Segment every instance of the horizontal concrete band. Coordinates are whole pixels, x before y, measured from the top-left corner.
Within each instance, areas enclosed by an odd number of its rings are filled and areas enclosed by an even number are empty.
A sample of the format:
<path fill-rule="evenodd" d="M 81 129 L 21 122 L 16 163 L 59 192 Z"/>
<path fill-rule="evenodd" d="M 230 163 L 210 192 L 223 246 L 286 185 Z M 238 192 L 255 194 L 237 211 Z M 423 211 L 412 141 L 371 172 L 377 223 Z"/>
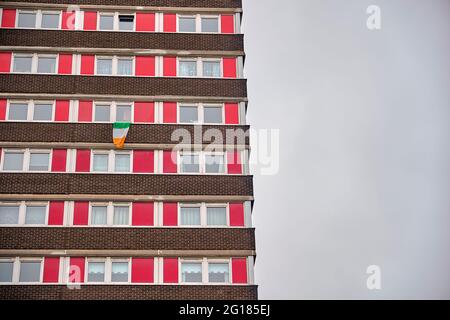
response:
<path fill-rule="evenodd" d="M 114 95 L 127 95 L 132 96 L 136 95 L 155 96 L 187 96 L 210 97 L 247 97 L 247 83 L 245 79 L 216 79 L 194 78 L 132 77 L 108 76 L 53 75 L 15 74 L 0 74 L 0 92 L 23 93 L 31 94 L 36 93 L 57 94 Z"/>
<path fill-rule="evenodd" d="M 200 55 L 231 55 L 232 51 L 235 56 L 243 55 L 244 49 L 243 34 L 212 34 L 178 33 L 144 32 L 79 31 L 19 29 L 0 29 L 0 44 L 4 47 L 22 46 L 42 48 L 42 46 L 49 47 L 57 52 L 79 52 L 108 53 L 112 50 L 122 49 L 134 54 L 159 54 L 163 55 L 174 54 L 192 55 L 196 52 Z M 66 50 L 63 48 L 71 48 Z M 95 48 L 95 52 L 91 50 Z"/>
<path fill-rule="evenodd" d="M 141 285 L 137 284 L 125 285 L 81 285 L 76 288 L 65 285 L 59 285 L 48 284 L 44 285 L 0 285 L 0 300 L 258 300 L 257 285 L 148 285 Z"/>
<path fill-rule="evenodd" d="M 219 125 L 202 125 L 204 126 L 161 124 L 132 124 L 126 139 L 126 147 L 130 149 L 132 144 L 137 148 L 149 149 L 153 146 L 160 146 L 164 149 L 170 149 L 181 142 L 185 145 L 206 145 L 213 144 L 217 146 L 224 145 L 234 146 L 238 145 L 243 146 L 249 146 L 249 126 Z M 112 147 L 112 124 L 96 123 L 47 123 L 25 122 L 0 122 L 0 141 L 3 145 L 25 143 L 31 147 L 30 143 L 70 143 L 71 148 L 77 148 L 77 143 L 89 145 L 96 144 L 102 147 Z"/>
<path fill-rule="evenodd" d="M 163 194 L 183 196 L 194 196 L 198 195 L 213 196 L 253 196 L 253 176 L 217 175 L 185 175 L 163 174 L 87 174 L 65 173 L 0 173 L 0 194 L 93 194 L 113 194 L 148 195 Z"/>

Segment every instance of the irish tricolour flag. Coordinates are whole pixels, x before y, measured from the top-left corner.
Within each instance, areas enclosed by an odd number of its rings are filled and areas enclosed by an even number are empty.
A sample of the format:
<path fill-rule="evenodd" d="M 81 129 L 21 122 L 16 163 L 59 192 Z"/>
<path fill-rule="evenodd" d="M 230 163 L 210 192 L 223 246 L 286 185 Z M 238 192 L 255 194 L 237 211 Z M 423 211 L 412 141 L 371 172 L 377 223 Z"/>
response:
<path fill-rule="evenodd" d="M 116 147 L 116 148 L 121 149 L 124 147 L 125 140 L 130 127 L 130 123 L 128 122 L 115 122 L 113 126 L 113 142 Z"/>

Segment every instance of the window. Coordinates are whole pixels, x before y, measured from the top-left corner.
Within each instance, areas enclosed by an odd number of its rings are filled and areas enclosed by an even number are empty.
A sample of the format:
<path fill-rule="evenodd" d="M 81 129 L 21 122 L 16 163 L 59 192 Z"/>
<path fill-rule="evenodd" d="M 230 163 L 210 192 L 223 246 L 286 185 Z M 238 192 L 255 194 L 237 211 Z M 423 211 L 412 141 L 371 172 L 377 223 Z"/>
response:
<path fill-rule="evenodd" d="M 204 16 L 197 14 L 198 15 L 184 16 L 178 16 L 178 32 L 194 32 L 215 33 L 219 33 L 219 16 Z"/>
<path fill-rule="evenodd" d="M 45 225 L 46 223 L 46 217 L 47 207 L 45 206 L 39 206 L 27 205 L 26 209 L 25 224 L 38 225 Z"/>
<path fill-rule="evenodd" d="M 181 162 L 181 172 L 186 173 L 200 173 L 199 156 L 198 154 L 182 154 L 180 158 Z"/>
<path fill-rule="evenodd" d="M 223 123 L 222 107 L 218 106 L 204 106 L 203 111 L 204 123 L 217 124 Z"/>
<path fill-rule="evenodd" d="M 115 157 L 115 172 L 130 172 L 130 154 L 116 154 Z"/>
<path fill-rule="evenodd" d="M 203 61 L 203 77 L 219 77 L 221 76 L 220 67 L 220 61 Z"/>
<path fill-rule="evenodd" d="M 4 155 L 3 166 L 3 170 L 6 171 L 22 171 L 23 169 L 24 155 L 24 151 L 5 151 Z"/>
<path fill-rule="evenodd" d="M 192 16 L 188 17 L 179 17 L 178 22 L 178 26 L 179 32 L 196 32 L 196 20 L 195 16 Z"/>
<path fill-rule="evenodd" d="M 219 21 L 218 17 L 202 17 L 201 20 L 201 32 L 204 32 L 215 33 L 219 32 Z"/>
<path fill-rule="evenodd" d="M 132 15 L 120 15 L 118 16 L 119 24 L 119 30 L 122 31 L 130 31 L 134 30 L 134 16 Z"/>
<path fill-rule="evenodd" d="M 133 75 L 134 67 L 134 57 L 119 57 L 113 56 L 111 57 L 96 57 L 96 75 L 119 75 L 124 76 L 129 75 Z"/>
<path fill-rule="evenodd" d="M 208 277 L 209 283 L 228 283 L 229 281 L 229 264 L 227 263 L 213 263 L 209 262 L 208 265 Z"/>
<path fill-rule="evenodd" d="M 98 58 L 97 61 L 97 74 L 100 75 L 112 75 L 112 65 L 113 59 L 111 58 Z"/>
<path fill-rule="evenodd" d="M 56 71 L 56 57 L 52 57 L 38 56 L 38 60 L 37 73 L 55 73 Z"/>
<path fill-rule="evenodd" d="M 87 282 L 105 282 L 105 262 L 96 262 L 88 261 L 88 277 Z"/>
<path fill-rule="evenodd" d="M 198 226 L 201 224 L 200 211 L 200 207 L 182 206 L 180 209 L 180 224 L 183 226 Z"/>
<path fill-rule="evenodd" d="M 50 29 L 58 29 L 59 27 L 59 18 L 60 16 L 58 12 L 43 12 L 42 15 L 41 24 L 41 28 Z"/>
<path fill-rule="evenodd" d="M 117 74 L 120 75 L 132 75 L 133 73 L 133 60 L 131 59 L 118 59 Z"/>
<path fill-rule="evenodd" d="M 224 155 L 222 154 L 205 154 L 205 173 L 224 173 L 225 171 Z"/>
<path fill-rule="evenodd" d="M 129 105 L 117 105 L 116 112 L 116 121 L 119 122 L 130 122 L 131 120 L 131 106 Z"/>
<path fill-rule="evenodd" d="M 207 225 L 210 226 L 227 226 L 227 214 L 226 207 L 207 207 Z"/>
<path fill-rule="evenodd" d="M 179 109 L 179 122 L 182 123 L 198 123 L 198 108 L 195 106 L 180 106 Z"/>
<path fill-rule="evenodd" d="M 181 266 L 182 278 L 182 282 L 187 283 L 202 283 L 202 263 L 200 262 L 182 262 Z"/>
<path fill-rule="evenodd" d="M 7 283 L 12 282 L 13 278 L 13 273 L 14 263 L 15 262 L 11 261 L 0 260 L 0 283 Z"/>
<path fill-rule="evenodd" d="M 27 120 L 28 116 L 28 104 L 26 103 L 10 103 L 9 108 L 8 119 L 11 120 L 17 120 L 22 121 Z"/>
<path fill-rule="evenodd" d="M 113 261 L 112 264 L 111 282 L 128 282 L 128 272 L 129 266 L 128 262 L 117 262 Z"/>
<path fill-rule="evenodd" d="M 90 224 L 93 225 L 107 225 L 107 206 L 92 206 L 91 213 L 91 217 Z"/>
<path fill-rule="evenodd" d="M 91 203 L 90 218 L 90 225 L 99 226 L 130 226 L 131 204 L 127 203 L 115 203 L 109 202 L 107 203 Z"/>
<path fill-rule="evenodd" d="M 41 278 L 41 261 L 21 261 L 20 264 L 20 271 L 19 282 L 40 282 Z"/>
<path fill-rule="evenodd" d="M 9 225 L 18 224 L 19 222 L 19 205 L 3 205 L 1 206 L 0 207 L 0 225 Z"/>
<path fill-rule="evenodd" d="M 114 206 L 114 212 L 113 221 L 113 225 L 117 225 L 115 226 L 122 225 L 129 225 L 129 206 Z"/>
<path fill-rule="evenodd" d="M 94 117 L 94 121 L 99 122 L 109 122 L 110 120 L 110 113 L 111 107 L 110 105 L 106 105 L 96 104 L 95 107 Z"/>
<path fill-rule="evenodd" d="M 109 30 L 113 30 L 114 28 L 114 16 L 112 15 L 100 14 L 99 25 L 99 29 L 108 31 Z"/>
<path fill-rule="evenodd" d="M 17 26 L 20 28 L 36 28 L 36 16 L 37 16 L 36 12 L 27 12 L 19 11 L 18 15 L 18 19 Z"/>
<path fill-rule="evenodd" d="M 93 156 L 93 171 L 96 172 L 107 172 L 108 170 L 109 156 L 108 154 L 104 154 L 94 153 Z"/>
<path fill-rule="evenodd" d="M 197 76 L 197 62 L 195 61 L 189 61 L 183 60 L 185 61 L 179 61 L 179 75 L 182 77 L 193 77 Z"/>
<path fill-rule="evenodd" d="M 50 153 L 32 152 L 31 151 L 30 156 L 29 171 L 48 171 L 49 169 L 49 163 Z"/>
<path fill-rule="evenodd" d="M 21 72 L 28 73 L 32 71 L 32 56 L 22 56 L 14 55 L 13 70 L 13 72 Z"/>
<path fill-rule="evenodd" d="M 38 121 L 51 121 L 53 117 L 53 104 L 49 103 L 35 103 L 34 106 L 33 116 L 33 120 Z"/>

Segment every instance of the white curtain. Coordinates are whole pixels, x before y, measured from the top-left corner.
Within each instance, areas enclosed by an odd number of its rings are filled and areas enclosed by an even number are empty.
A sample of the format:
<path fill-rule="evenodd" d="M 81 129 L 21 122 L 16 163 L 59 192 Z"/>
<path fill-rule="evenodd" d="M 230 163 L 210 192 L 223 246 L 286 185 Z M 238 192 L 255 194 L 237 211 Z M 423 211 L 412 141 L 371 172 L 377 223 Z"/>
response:
<path fill-rule="evenodd" d="M 130 170 L 130 155 L 122 154 L 116 154 L 115 159 L 115 172 L 129 172 Z"/>
<path fill-rule="evenodd" d="M 121 75 L 132 75 L 133 71 L 132 65 L 133 66 L 132 60 L 118 60 L 118 74 Z"/>
<path fill-rule="evenodd" d="M 128 225 L 129 223 L 129 218 L 128 220 L 129 214 L 129 207 L 125 206 L 115 206 L 114 209 L 114 213 L 113 224 L 116 225 Z"/>
<path fill-rule="evenodd" d="M 203 76 L 208 77 L 220 77 L 220 62 L 203 62 Z"/>
<path fill-rule="evenodd" d="M 124 262 L 113 262 L 112 265 L 112 282 L 127 282 L 128 280 L 128 263 Z"/>
<path fill-rule="evenodd" d="M 91 224 L 94 225 L 106 225 L 107 223 L 107 207 L 94 206 L 93 208 L 92 206 L 91 220 Z"/>
<path fill-rule="evenodd" d="M 208 267 L 208 272 L 209 282 L 221 282 L 221 283 L 230 281 L 229 280 L 229 267 L 227 263 L 210 263 Z"/>
<path fill-rule="evenodd" d="M 201 263 L 183 263 L 182 266 L 182 278 L 183 282 L 202 282 L 202 267 Z"/>
<path fill-rule="evenodd" d="M 97 62 L 97 74 L 101 74 L 108 75 L 112 74 L 112 60 L 110 59 L 98 59 Z"/>
<path fill-rule="evenodd" d="M 217 207 L 208 207 L 207 210 L 207 223 L 208 225 L 219 226 L 225 226 L 227 225 L 226 212 L 226 208 Z"/>
<path fill-rule="evenodd" d="M 180 72 L 180 76 L 196 76 L 197 74 L 197 63 L 193 61 L 183 61 L 179 63 Z"/>
<path fill-rule="evenodd" d="M 200 225 L 200 208 L 198 207 L 185 207 L 181 208 L 181 225 L 185 225 L 190 226 Z"/>
<path fill-rule="evenodd" d="M 105 267 L 105 263 L 101 262 L 90 262 L 88 265 L 88 281 L 91 282 L 103 282 L 104 280 Z"/>
<path fill-rule="evenodd" d="M 93 161 L 93 168 L 95 172 L 104 172 L 108 171 L 108 155 L 98 154 L 94 154 Z"/>

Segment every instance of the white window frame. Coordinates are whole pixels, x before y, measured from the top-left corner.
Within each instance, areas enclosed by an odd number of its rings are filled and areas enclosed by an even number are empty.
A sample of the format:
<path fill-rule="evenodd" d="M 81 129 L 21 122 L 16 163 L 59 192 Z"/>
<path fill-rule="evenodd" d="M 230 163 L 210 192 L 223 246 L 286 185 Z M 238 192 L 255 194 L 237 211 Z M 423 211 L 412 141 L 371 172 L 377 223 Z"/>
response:
<path fill-rule="evenodd" d="M 201 152 L 199 151 L 178 151 L 177 154 L 177 170 L 178 174 L 189 175 L 197 175 L 202 174 L 202 168 L 203 164 L 202 163 L 202 159 Z M 189 155 L 198 155 L 199 161 L 199 171 L 197 172 L 183 172 L 182 168 L 183 168 L 182 162 L 181 160 L 184 155 L 188 156 Z"/>
<path fill-rule="evenodd" d="M 219 259 L 221 258 L 214 258 L 210 259 L 206 258 L 178 258 L 178 266 L 179 274 L 178 273 L 179 280 L 180 285 L 232 285 L 232 272 L 231 259 L 227 258 Z M 220 282 L 209 282 L 209 269 L 208 267 L 211 262 L 211 264 L 218 263 L 224 263 L 228 264 L 229 280 L 228 282 L 218 283 Z M 202 272 L 202 282 L 183 282 L 182 263 L 200 263 Z"/>
<path fill-rule="evenodd" d="M 55 121 L 56 101 L 54 100 L 30 100 L 29 103 L 29 114 L 28 121 L 33 122 L 53 122 Z M 35 120 L 34 117 L 34 113 L 36 105 L 40 105 L 41 104 L 48 104 L 52 105 L 52 115 L 50 120 Z"/>
<path fill-rule="evenodd" d="M 227 159 L 226 152 L 222 151 L 177 151 L 177 169 L 178 174 L 185 175 L 197 175 L 201 174 L 212 175 L 224 175 L 228 174 L 228 163 Z M 220 173 L 206 173 L 206 161 L 205 159 L 206 155 L 217 155 L 215 154 L 223 155 L 224 161 L 224 172 Z M 199 155 L 199 172 L 183 172 L 182 169 L 183 168 L 181 158 L 185 155 Z"/>
<path fill-rule="evenodd" d="M 43 258 L 27 257 L 25 258 L 18 258 L 18 264 L 17 279 L 17 283 L 28 285 L 31 284 L 39 284 L 43 282 L 44 260 Z M 20 282 L 20 273 L 22 266 L 22 262 L 40 262 L 40 277 L 39 281 L 35 282 Z"/>
<path fill-rule="evenodd" d="M 90 173 L 99 174 L 111 173 L 118 174 L 132 174 L 133 172 L 133 152 L 128 150 L 123 150 L 119 151 L 113 150 L 92 150 L 91 153 Z M 127 172 L 115 172 L 115 156 L 118 154 L 126 154 L 130 156 L 130 170 Z M 106 171 L 94 171 L 94 154 L 108 155 L 108 170 Z"/>
<path fill-rule="evenodd" d="M 178 215 L 177 218 L 178 223 L 178 227 L 185 228 L 229 228 L 230 224 L 229 203 L 224 203 L 190 202 L 177 202 L 177 211 Z M 181 225 L 181 207 L 200 207 L 200 225 Z M 207 207 L 226 208 L 226 225 L 219 226 L 217 225 L 207 225 Z"/>
<path fill-rule="evenodd" d="M 178 103 L 177 104 L 177 123 L 182 124 L 192 125 L 201 124 L 203 123 L 200 117 L 200 108 L 199 104 L 196 103 L 180 102 Z M 195 107 L 197 110 L 197 122 L 189 123 L 191 122 L 182 122 L 181 119 L 181 108 L 184 107 Z"/>
<path fill-rule="evenodd" d="M 177 105 L 177 123 L 182 124 L 193 125 L 197 124 L 214 125 L 221 125 L 225 124 L 225 108 L 223 103 L 194 103 L 182 102 L 178 102 Z M 180 116 L 180 109 L 183 107 L 196 107 L 197 109 L 197 117 L 198 121 L 194 123 L 184 122 L 181 121 Z M 204 113 L 205 109 L 210 108 L 214 108 L 221 108 L 222 117 L 222 121 L 218 123 L 215 123 L 205 122 Z"/>
<path fill-rule="evenodd" d="M 1 172 L 31 172 L 40 173 L 51 172 L 52 162 L 53 155 L 52 157 L 53 149 L 39 149 L 19 148 L 3 148 L 1 156 L 0 163 Z M 47 171 L 33 171 L 29 170 L 30 163 L 31 153 L 49 153 L 49 165 Z M 4 161 L 6 152 L 17 153 L 24 153 L 22 170 L 13 171 L 11 170 L 4 170 Z"/>
<path fill-rule="evenodd" d="M 134 103 L 132 102 L 115 102 L 117 101 L 113 102 L 113 113 L 111 114 L 113 122 L 119 121 L 117 119 L 117 109 L 119 105 L 122 106 L 129 106 L 130 108 L 130 122 L 133 123 L 134 123 Z"/>
<path fill-rule="evenodd" d="M 16 11 L 15 28 L 24 29 L 37 29 L 39 24 L 40 19 L 39 18 L 39 11 L 41 10 L 19 9 Z M 35 24 L 35 26 L 33 27 L 19 27 L 19 17 L 20 13 L 28 14 L 33 13 L 36 15 Z"/>
<path fill-rule="evenodd" d="M 200 68 L 199 58 L 181 57 L 177 57 L 177 74 L 179 77 L 188 78 L 196 78 L 201 77 L 202 71 Z M 180 73 L 180 66 L 181 62 L 195 62 L 196 64 L 196 75 L 194 76 L 187 76 L 185 75 L 181 76 Z"/>
<path fill-rule="evenodd" d="M 20 9 L 16 11 L 15 28 L 24 29 L 34 29 L 55 30 L 60 30 L 62 25 L 62 17 L 61 10 L 51 10 L 47 9 L 43 10 L 34 10 Z M 33 28 L 18 27 L 19 14 L 21 13 L 34 13 L 36 14 L 36 18 L 35 27 Z M 51 14 L 58 15 L 59 21 L 58 26 L 55 28 L 43 28 L 42 25 L 42 20 L 43 14 Z"/>
<path fill-rule="evenodd" d="M 88 227 L 99 227 L 117 227 L 115 228 L 131 227 L 132 225 L 133 206 L 131 202 L 114 202 L 111 201 L 107 202 L 90 202 L 89 207 Z M 107 217 L 105 225 L 92 225 L 92 207 L 100 206 L 105 207 L 106 205 L 107 211 Z M 128 220 L 128 224 L 124 225 L 114 225 L 114 207 L 119 207 L 117 206 L 128 207 L 129 211 Z"/>
<path fill-rule="evenodd" d="M 117 285 L 124 284 L 131 284 L 131 258 L 111 258 L 113 257 L 99 258 L 93 257 L 91 258 L 87 258 L 85 262 L 85 276 L 84 274 L 85 283 L 89 285 L 96 284 L 119 284 Z M 112 262 L 124 262 L 128 263 L 128 282 L 112 282 Z M 104 282 L 89 282 L 88 279 L 89 271 L 88 267 L 90 262 L 103 262 L 105 265 Z"/>
<path fill-rule="evenodd" d="M 28 159 L 27 168 L 26 172 L 39 173 L 47 172 L 51 172 L 52 164 L 52 158 L 53 149 L 27 149 L 28 151 Z M 31 154 L 47 154 L 49 155 L 49 159 L 48 164 L 49 162 L 48 169 L 45 171 L 34 171 L 30 170 L 31 158 Z"/>
<path fill-rule="evenodd" d="M 185 285 L 201 285 L 205 284 L 205 277 L 204 262 L 204 258 L 180 258 L 178 259 L 179 267 L 178 265 L 179 273 L 179 283 Z M 200 264 L 202 273 L 202 281 L 200 282 L 184 282 L 183 279 L 183 272 L 182 267 L 183 263 L 193 263 Z"/>
<path fill-rule="evenodd" d="M 102 55 L 96 55 L 95 57 L 94 70 L 94 75 L 99 76 L 116 76 L 127 77 L 131 77 L 135 76 L 135 72 L 136 62 L 135 56 L 120 56 L 114 55 L 110 56 Z M 111 59 L 112 61 L 112 73 L 108 75 L 104 74 L 98 74 L 97 69 L 98 59 Z M 118 72 L 118 61 L 120 60 L 131 60 L 132 62 L 132 74 L 130 75 L 119 75 Z"/>
<path fill-rule="evenodd" d="M 229 203 L 203 203 L 204 211 L 204 226 L 208 228 L 229 228 L 230 226 L 230 220 Z M 207 220 L 207 209 L 209 208 L 225 208 L 226 216 L 226 224 L 224 225 L 208 225 Z"/>
<path fill-rule="evenodd" d="M 204 222 L 202 210 L 202 203 L 198 203 L 192 202 L 191 203 L 185 202 L 178 202 L 178 218 L 177 216 L 178 221 L 178 225 L 183 228 L 199 228 L 205 225 L 202 223 Z M 181 209 L 184 208 L 199 208 L 200 221 L 200 225 L 182 225 L 181 222 Z"/>
<path fill-rule="evenodd" d="M 124 102 L 118 101 L 109 101 L 99 100 L 93 102 L 93 122 L 96 123 L 113 123 L 117 121 L 117 108 L 119 105 L 122 106 L 129 106 L 130 108 L 131 115 L 130 120 L 131 123 L 134 123 L 134 104 L 133 102 L 125 101 Z M 95 109 L 97 105 L 102 106 L 106 106 L 107 104 L 110 108 L 110 119 L 107 121 L 99 121 L 95 120 Z"/>
<path fill-rule="evenodd" d="M 89 258 L 85 259 L 85 273 L 84 277 L 86 285 L 87 284 L 103 284 L 107 283 L 107 276 L 108 272 L 107 261 L 108 258 Z M 105 266 L 104 271 L 104 281 L 102 282 L 90 282 L 89 279 L 89 263 L 96 263 L 100 262 L 104 263 Z"/>
<path fill-rule="evenodd" d="M 12 271 L 11 281 L 9 282 L 0 282 L 0 286 L 3 285 L 10 285 L 16 282 L 15 275 L 18 272 L 16 271 L 18 262 L 17 263 L 17 258 L 13 257 L 1 257 L 0 260 L 0 262 L 12 262 L 13 266 Z"/>
<path fill-rule="evenodd" d="M 176 23 L 176 31 L 179 33 L 194 33 L 215 34 L 219 34 L 222 32 L 221 27 L 221 17 L 220 15 L 210 14 L 177 14 Z M 202 32 L 201 19 L 203 18 L 207 18 L 211 19 L 213 18 L 217 18 L 218 22 L 218 31 L 216 32 Z M 193 32 L 180 31 L 179 26 L 179 22 L 180 18 L 195 18 L 195 31 Z"/>
<path fill-rule="evenodd" d="M 10 69 L 10 73 L 19 74 L 36 74 L 51 75 L 58 74 L 59 58 L 59 54 L 45 53 L 40 54 L 34 53 L 13 53 L 12 61 Z M 51 73 L 47 73 L 39 72 L 38 74 L 38 62 L 39 58 L 55 58 L 55 72 Z M 32 61 L 31 67 L 31 71 L 30 72 L 26 72 L 14 71 L 14 64 L 16 57 L 31 57 Z"/>
<path fill-rule="evenodd" d="M 200 162 L 202 163 L 202 174 L 213 175 L 224 175 L 228 173 L 228 169 L 227 171 L 228 166 L 226 152 L 220 151 L 203 151 L 202 154 L 202 158 Z M 219 155 L 223 157 L 224 172 L 214 173 L 207 173 L 206 170 L 206 156 L 208 155 Z"/>
<path fill-rule="evenodd" d="M 207 278 L 206 282 L 207 284 L 216 285 L 230 285 L 232 284 L 232 280 L 231 259 L 206 259 L 206 278 Z M 228 264 L 228 281 L 226 282 L 210 282 L 209 279 L 209 265 L 212 264 L 220 264 Z"/>
<path fill-rule="evenodd" d="M 114 111 L 113 102 L 99 101 L 94 101 L 93 104 L 94 108 L 93 109 L 93 122 L 96 123 L 111 123 L 113 118 L 113 115 L 112 115 Z M 96 109 L 97 106 L 108 106 L 110 110 L 109 114 L 109 118 L 108 121 L 100 121 L 95 119 Z"/>
<path fill-rule="evenodd" d="M 113 32 L 135 32 L 136 30 L 136 13 L 134 12 L 108 12 L 104 11 L 106 12 L 97 12 L 97 31 Z M 133 29 L 131 30 L 119 30 L 119 16 L 122 15 L 134 16 L 133 25 Z M 110 16 L 114 17 L 113 18 L 113 29 L 111 30 L 101 30 L 100 27 L 100 17 L 101 15 Z"/>
<path fill-rule="evenodd" d="M 200 61 L 201 69 L 201 77 L 207 78 L 210 79 L 214 79 L 223 78 L 223 59 L 221 58 L 200 58 L 199 61 Z M 219 69 L 220 69 L 220 73 L 218 77 L 206 77 L 203 72 L 203 63 L 205 62 L 218 62 L 220 66 Z"/>
<path fill-rule="evenodd" d="M 13 206 L 19 208 L 18 215 L 18 223 L 16 224 L 0 224 L 0 226 L 4 227 L 8 227 L 23 226 L 24 224 L 25 215 L 24 206 L 24 202 L 22 201 L 2 201 L 4 202 L 0 202 L 0 207 L 4 207 L 2 206 L 9 207 Z"/>
<path fill-rule="evenodd" d="M 23 226 L 28 226 L 32 227 L 39 226 L 48 226 L 49 212 L 49 202 L 25 202 L 24 205 L 23 222 Z M 27 207 L 29 207 L 30 206 L 45 206 L 45 220 L 44 224 L 25 224 Z M 19 223 L 20 221 L 20 208 L 19 210 Z"/>

